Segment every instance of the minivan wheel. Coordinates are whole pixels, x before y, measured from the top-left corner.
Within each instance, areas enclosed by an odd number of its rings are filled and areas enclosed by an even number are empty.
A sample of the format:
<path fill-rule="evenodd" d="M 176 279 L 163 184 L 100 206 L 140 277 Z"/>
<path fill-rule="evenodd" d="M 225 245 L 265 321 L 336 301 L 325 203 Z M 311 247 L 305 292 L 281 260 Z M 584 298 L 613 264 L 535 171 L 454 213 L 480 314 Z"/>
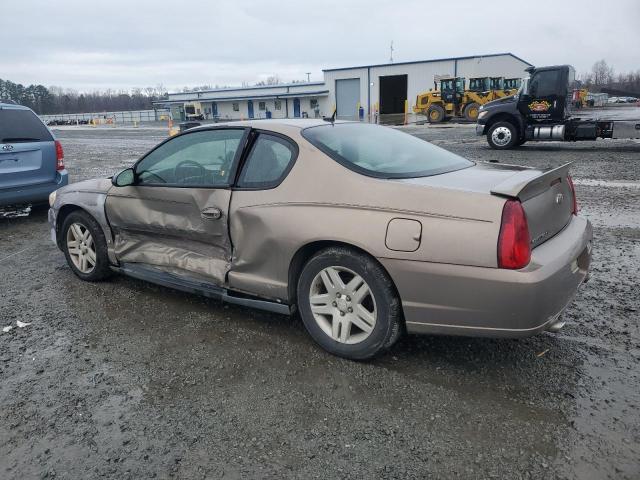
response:
<path fill-rule="evenodd" d="M 298 281 L 297 290 L 298 305 L 303 322 L 308 332 L 319 345 L 332 354 L 355 360 L 366 360 L 378 355 L 395 343 L 402 333 L 402 316 L 399 299 L 392 281 L 382 267 L 372 258 L 354 250 L 343 247 L 332 247 L 316 253 L 305 265 Z"/>
<path fill-rule="evenodd" d="M 67 216 L 63 224 L 61 232 L 62 236 L 62 248 L 68 264 L 76 275 L 84 281 L 98 281 L 107 278 L 111 273 L 107 252 L 106 240 L 101 227 L 89 214 L 83 211 L 74 211 Z"/>

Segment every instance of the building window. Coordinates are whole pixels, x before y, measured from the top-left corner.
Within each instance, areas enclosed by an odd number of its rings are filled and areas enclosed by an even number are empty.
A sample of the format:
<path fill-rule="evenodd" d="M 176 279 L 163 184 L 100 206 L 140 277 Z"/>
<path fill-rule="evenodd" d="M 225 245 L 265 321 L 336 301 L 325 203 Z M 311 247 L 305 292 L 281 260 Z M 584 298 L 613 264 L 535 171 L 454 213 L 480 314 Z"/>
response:
<path fill-rule="evenodd" d="M 233 111 L 239 111 L 239 104 L 238 102 L 234 102 L 233 101 L 232 106 Z"/>
<path fill-rule="evenodd" d="M 311 99 L 310 102 L 310 107 L 313 111 L 314 110 L 318 107 L 318 100 L 316 99 Z"/>
<path fill-rule="evenodd" d="M 259 110 L 263 111 L 266 110 L 266 102 L 259 102 Z"/>
<path fill-rule="evenodd" d="M 281 100 L 275 100 L 274 103 L 274 109 L 277 110 L 281 110 L 282 104 L 281 105 Z"/>

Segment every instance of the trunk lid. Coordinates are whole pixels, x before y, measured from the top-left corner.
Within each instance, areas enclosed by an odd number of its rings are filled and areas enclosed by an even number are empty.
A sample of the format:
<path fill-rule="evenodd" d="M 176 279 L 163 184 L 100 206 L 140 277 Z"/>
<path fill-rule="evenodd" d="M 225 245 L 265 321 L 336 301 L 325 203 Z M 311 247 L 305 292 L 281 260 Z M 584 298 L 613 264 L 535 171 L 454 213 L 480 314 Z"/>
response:
<path fill-rule="evenodd" d="M 404 180 L 406 183 L 495 195 L 501 197 L 517 199 L 521 202 L 526 215 L 532 242 L 532 248 L 538 246 L 558 233 L 570 220 L 573 208 L 573 192 L 568 182 L 568 174 L 569 164 L 544 170 L 512 165 L 479 162 L 472 167 L 444 174 Z"/>
<path fill-rule="evenodd" d="M 552 237 L 563 229 L 569 222 L 573 213 L 573 190 L 569 184 L 568 171 L 570 164 L 566 164 L 559 167 L 542 171 L 530 169 L 521 171 L 508 178 L 491 189 L 491 194 L 513 198 L 520 199 L 526 216 L 531 238 L 531 246 L 536 247 Z"/>

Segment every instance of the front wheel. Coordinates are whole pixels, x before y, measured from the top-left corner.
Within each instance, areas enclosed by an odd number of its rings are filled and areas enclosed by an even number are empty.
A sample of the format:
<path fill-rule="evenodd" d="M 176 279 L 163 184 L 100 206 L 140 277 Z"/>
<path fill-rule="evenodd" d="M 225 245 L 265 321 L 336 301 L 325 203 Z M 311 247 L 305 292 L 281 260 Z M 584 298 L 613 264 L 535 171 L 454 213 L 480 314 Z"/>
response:
<path fill-rule="evenodd" d="M 402 316 L 399 299 L 394 286 L 386 272 L 375 260 L 368 256 L 348 248 L 340 247 L 333 247 L 324 250 L 313 256 L 304 267 L 300 276 L 297 287 L 298 306 L 307 331 L 322 348 L 335 355 L 355 360 L 366 360 L 378 355 L 395 343 L 402 333 Z"/>
<path fill-rule="evenodd" d="M 502 150 L 513 148 L 516 144 L 518 140 L 518 133 L 516 127 L 509 122 L 504 121 L 502 122 L 497 122 L 490 127 L 487 133 L 487 141 L 491 148 Z"/>
<path fill-rule="evenodd" d="M 479 104 L 475 102 L 473 102 L 468 104 L 464 107 L 463 114 L 466 120 L 475 122 L 477 120 L 479 112 L 479 108 L 480 108 Z"/>
<path fill-rule="evenodd" d="M 86 281 L 98 281 L 107 278 L 111 273 L 108 257 L 106 239 L 101 227 L 92 216 L 85 212 L 79 210 L 71 213 L 66 217 L 62 227 L 62 246 L 67 262 L 76 276 Z"/>
<path fill-rule="evenodd" d="M 430 106 L 427 113 L 428 119 L 430 123 L 439 123 L 443 121 L 445 116 L 445 110 L 441 105 L 435 104 Z"/>

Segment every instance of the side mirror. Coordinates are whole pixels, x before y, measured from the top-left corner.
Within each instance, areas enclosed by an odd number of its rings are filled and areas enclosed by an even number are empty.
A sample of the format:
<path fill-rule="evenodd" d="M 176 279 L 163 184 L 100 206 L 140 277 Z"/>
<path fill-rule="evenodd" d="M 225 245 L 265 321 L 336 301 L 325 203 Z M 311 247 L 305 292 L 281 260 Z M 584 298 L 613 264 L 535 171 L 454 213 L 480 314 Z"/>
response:
<path fill-rule="evenodd" d="M 121 187 L 133 185 L 135 180 L 135 174 L 133 168 L 128 168 L 119 172 L 112 177 L 112 184 L 117 187 Z"/>

